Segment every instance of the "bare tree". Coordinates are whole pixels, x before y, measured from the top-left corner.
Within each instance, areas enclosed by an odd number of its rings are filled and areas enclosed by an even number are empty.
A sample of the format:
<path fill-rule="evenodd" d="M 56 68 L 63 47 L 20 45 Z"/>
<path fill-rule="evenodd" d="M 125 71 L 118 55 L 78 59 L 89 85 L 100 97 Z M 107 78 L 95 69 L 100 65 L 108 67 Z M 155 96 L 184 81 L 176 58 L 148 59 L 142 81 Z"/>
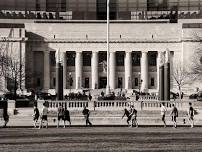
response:
<path fill-rule="evenodd" d="M 18 88 L 18 84 L 21 84 L 25 79 L 25 73 L 23 71 L 25 65 L 21 63 L 24 63 L 23 59 L 17 54 L 13 52 L 20 52 L 17 49 L 11 50 L 8 49 L 8 46 L 4 47 L 4 44 L 2 44 L 0 48 L 0 76 L 3 77 L 7 80 L 11 80 L 13 82 L 12 89 L 14 93 L 14 97 L 16 97 L 16 92 Z"/>
<path fill-rule="evenodd" d="M 174 81 L 176 82 L 178 89 L 179 93 L 179 97 L 181 101 L 182 92 L 182 88 L 184 85 L 189 83 L 190 82 L 189 79 L 190 81 L 190 76 L 186 69 L 184 67 L 182 63 L 180 62 L 181 63 L 176 63 L 173 68 L 173 75 Z"/>
<path fill-rule="evenodd" d="M 197 48 L 196 49 L 196 50 L 192 56 L 192 62 L 191 67 L 189 73 L 190 74 L 191 74 L 194 79 L 200 79 L 198 80 L 202 79 L 202 50 L 201 45 L 202 39 L 199 35 L 198 33 L 193 33 L 193 36 L 196 41 L 200 43 L 199 44 Z"/>

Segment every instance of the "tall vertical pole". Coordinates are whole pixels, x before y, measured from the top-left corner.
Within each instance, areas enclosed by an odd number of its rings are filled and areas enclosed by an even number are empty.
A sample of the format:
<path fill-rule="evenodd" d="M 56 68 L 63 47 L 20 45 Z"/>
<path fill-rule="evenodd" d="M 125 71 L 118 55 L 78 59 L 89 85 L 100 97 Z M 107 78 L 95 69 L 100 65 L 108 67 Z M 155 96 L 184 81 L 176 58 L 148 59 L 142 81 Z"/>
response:
<path fill-rule="evenodd" d="M 165 63 L 164 58 L 164 52 L 159 52 L 159 59 L 160 57 L 159 61 L 160 59 L 159 64 L 159 68 L 158 66 L 159 70 L 159 81 L 158 79 L 159 83 L 159 100 L 162 100 L 163 102 L 164 98 L 164 61 Z"/>
<path fill-rule="evenodd" d="M 164 100 L 165 100 L 169 101 L 170 99 L 170 52 L 167 48 L 165 56 L 164 72 Z"/>
<path fill-rule="evenodd" d="M 110 29 L 109 24 L 109 0 L 107 0 L 107 83 L 106 90 L 106 94 L 109 94 L 110 93 L 109 78 L 109 71 L 110 73 L 109 68 L 109 57 L 110 53 L 109 55 L 110 50 L 108 49 L 110 49 L 109 44 L 109 31 L 110 31 L 109 27 Z"/>
<path fill-rule="evenodd" d="M 63 67 L 61 61 L 62 63 L 60 55 L 60 51 L 57 51 L 56 54 L 56 99 L 59 100 L 63 100 L 63 88 L 64 90 L 63 85 Z"/>

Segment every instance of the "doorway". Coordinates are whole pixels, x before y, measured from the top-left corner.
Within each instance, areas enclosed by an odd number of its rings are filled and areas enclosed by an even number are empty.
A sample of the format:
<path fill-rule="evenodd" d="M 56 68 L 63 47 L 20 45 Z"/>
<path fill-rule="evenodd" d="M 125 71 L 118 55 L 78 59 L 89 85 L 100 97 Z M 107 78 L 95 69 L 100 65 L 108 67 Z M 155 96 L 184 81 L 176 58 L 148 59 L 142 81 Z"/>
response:
<path fill-rule="evenodd" d="M 89 88 L 89 78 L 85 78 L 85 88 Z"/>
<path fill-rule="evenodd" d="M 107 77 L 100 77 L 99 80 L 99 88 L 106 88 L 107 82 Z"/>

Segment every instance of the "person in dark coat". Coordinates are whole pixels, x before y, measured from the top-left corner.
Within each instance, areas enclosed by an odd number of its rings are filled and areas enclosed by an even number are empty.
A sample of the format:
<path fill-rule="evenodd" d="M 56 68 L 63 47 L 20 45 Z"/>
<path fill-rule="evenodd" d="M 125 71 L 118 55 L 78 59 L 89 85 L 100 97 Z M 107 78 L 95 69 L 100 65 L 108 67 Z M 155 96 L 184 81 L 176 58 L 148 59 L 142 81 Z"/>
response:
<path fill-rule="evenodd" d="M 122 116 L 122 120 L 124 116 L 127 116 L 127 122 L 128 126 L 131 119 L 130 113 L 125 107 L 124 111 L 124 115 Z"/>
<path fill-rule="evenodd" d="M 85 106 L 82 112 L 86 121 L 86 126 L 88 126 L 88 123 L 91 127 L 92 125 L 93 124 L 89 121 L 89 117 L 90 113 L 89 108 L 88 110 Z"/>
<path fill-rule="evenodd" d="M 34 123 L 34 128 L 36 128 L 36 125 L 39 119 L 40 114 L 38 109 L 36 105 L 34 107 L 33 119 Z"/>
<path fill-rule="evenodd" d="M 92 100 L 92 96 L 90 92 L 89 94 L 89 98 L 90 102 Z"/>
<path fill-rule="evenodd" d="M 64 121 L 64 129 L 66 126 L 66 121 L 69 121 L 69 126 L 71 126 L 70 112 L 68 111 L 66 107 L 65 106 L 64 113 L 64 119 L 63 117 Z"/>
<path fill-rule="evenodd" d="M 4 126 L 3 125 L 4 128 L 7 127 L 7 123 L 9 122 L 9 116 L 7 111 L 8 110 L 4 108 L 3 112 Z"/>

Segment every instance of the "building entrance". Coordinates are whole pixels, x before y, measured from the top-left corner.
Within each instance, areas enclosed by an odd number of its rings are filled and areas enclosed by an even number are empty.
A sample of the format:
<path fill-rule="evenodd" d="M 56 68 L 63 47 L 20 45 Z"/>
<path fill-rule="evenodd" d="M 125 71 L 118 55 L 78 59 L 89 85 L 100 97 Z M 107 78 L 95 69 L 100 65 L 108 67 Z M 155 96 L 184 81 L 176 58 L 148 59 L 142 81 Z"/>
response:
<path fill-rule="evenodd" d="M 89 78 L 85 78 L 85 88 L 89 88 Z"/>
<path fill-rule="evenodd" d="M 107 82 L 107 77 L 100 77 L 99 80 L 99 88 L 106 88 Z"/>

